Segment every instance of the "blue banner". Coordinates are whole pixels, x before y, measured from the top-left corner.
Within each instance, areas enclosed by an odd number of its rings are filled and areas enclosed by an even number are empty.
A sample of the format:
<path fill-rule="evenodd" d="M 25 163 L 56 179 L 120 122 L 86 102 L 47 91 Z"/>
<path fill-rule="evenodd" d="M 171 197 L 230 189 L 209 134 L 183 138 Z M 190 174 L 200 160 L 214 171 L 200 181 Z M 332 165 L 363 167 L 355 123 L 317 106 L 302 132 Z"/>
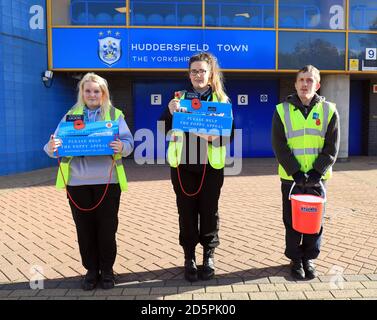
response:
<path fill-rule="evenodd" d="M 255 69 L 268 70 L 275 69 L 275 53 L 276 43 L 275 31 L 267 30 L 233 30 L 171 29 L 138 29 L 68 28 L 52 28 L 52 59 L 53 69 L 83 69 L 87 68 L 104 69 L 186 69 L 189 58 L 195 53 L 208 51 L 217 56 L 221 69 Z"/>
<path fill-rule="evenodd" d="M 59 126 L 58 132 L 56 138 L 61 140 L 62 145 L 58 149 L 58 153 L 55 155 L 64 156 L 87 156 L 108 155 L 112 155 L 115 151 L 108 145 L 113 141 L 114 141 L 119 133 L 118 121 L 104 121 L 90 122 L 86 123 L 80 120 L 72 122 L 62 122 Z"/>
<path fill-rule="evenodd" d="M 229 103 L 212 102 L 200 101 L 199 99 L 185 100 L 180 100 L 180 112 L 174 112 L 172 127 L 175 130 L 180 130 L 186 132 L 196 132 L 211 135 L 231 136 L 231 132 L 233 119 L 232 112 L 232 105 Z"/>

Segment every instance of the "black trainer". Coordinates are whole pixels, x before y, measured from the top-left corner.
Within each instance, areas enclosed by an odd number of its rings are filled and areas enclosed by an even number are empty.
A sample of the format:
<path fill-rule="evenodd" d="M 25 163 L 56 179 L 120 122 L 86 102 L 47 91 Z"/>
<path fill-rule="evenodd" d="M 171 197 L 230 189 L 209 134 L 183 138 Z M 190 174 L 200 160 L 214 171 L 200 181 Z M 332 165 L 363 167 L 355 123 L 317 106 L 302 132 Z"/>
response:
<path fill-rule="evenodd" d="M 303 268 L 303 264 L 301 260 L 292 260 L 291 263 L 291 273 L 292 277 L 298 280 L 302 280 L 305 279 L 305 273 Z"/>
<path fill-rule="evenodd" d="M 313 260 L 303 260 L 303 268 L 305 272 L 305 277 L 308 279 L 312 279 L 316 278 L 318 274 L 317 273 L 314 262 Z"/>
<path fill-rule="evenodd" d="M 101 287 L 106 290 L 114 288 L 115 284 L 115 279 L 114 275 L 113 270 L 107 270 L 109 271 L 101 270 L 100 283 Z"/>
<path fill-rule="evenodd" d="M 98 270 L 88 270 L 82 282 L 82 288 L 84 291 L 88 291 L 93 290 L 96 286 L 98 281 L 99 275 L 99 274 Z"/>
<path fill-rule="evenodd" d="M 214 278 L 215 273 L 214 256 L 214 249 L 212 248 L 204 248 L 203 255 L 203 266 L 201 272 L 201 279 L 204 280 L 209 280 L 213 278 Z"/>

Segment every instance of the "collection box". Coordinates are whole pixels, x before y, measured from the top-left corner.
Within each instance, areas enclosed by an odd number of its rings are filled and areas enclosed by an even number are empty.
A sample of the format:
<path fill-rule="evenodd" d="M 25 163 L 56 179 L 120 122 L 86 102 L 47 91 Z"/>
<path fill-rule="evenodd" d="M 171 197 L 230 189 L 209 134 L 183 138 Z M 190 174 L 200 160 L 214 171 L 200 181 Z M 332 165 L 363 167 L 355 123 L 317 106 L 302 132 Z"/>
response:
<path fill-rule="evenodd" d="M 117 121 L 110 121 L 84 122 L 79 120 L 72 122 L 62 122 L 59 127 L 58 132 L 56 137 L 62 141 L 62 145 L 58 149 L 58 156 L 88 156 L 109 155 L 113 155 L 115 151 L 108 145 L 119 136 L 119 129 Z"/>
<path fill-rule="evenodd" d="M 186 132 L 194 132 L 211 135 L 222 136 L 230 136 L 231 132 L 233 119 L 232 106 L 230 103 L 226 103 L 202 101 L 195 99 L 190 100 L 186 99 L 182 99 L 180 102 L 180 112 L 174 112 L 173 117 L 173 123 L 172 128 L 175 130 L 180 130 Z"/>

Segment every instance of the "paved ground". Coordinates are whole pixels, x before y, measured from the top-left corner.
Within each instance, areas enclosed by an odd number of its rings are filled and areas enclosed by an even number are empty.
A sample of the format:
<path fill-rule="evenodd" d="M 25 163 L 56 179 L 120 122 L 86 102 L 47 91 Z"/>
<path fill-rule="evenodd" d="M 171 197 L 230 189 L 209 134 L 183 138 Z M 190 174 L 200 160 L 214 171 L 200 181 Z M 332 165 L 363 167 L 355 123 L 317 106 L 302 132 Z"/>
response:
<path fill-rule="evenodd" d="M 53 183 L 56 167 L 0 178 L 0 299 L 223 299 L 346 299 L 377 298 L 377 157 L 356 157 L 336 164 L 334 177 L 328 184 L 328 197 L 327 214 L 321 256 L 316 260 L 320 277 L 311 281 L 294 281 L 289 277 L 288 261 L 284 256 L 284 229 L 281 218 L 281 203 L 280 186 L 274 159 L 248 159 L 243 162 L 243 169 L 240 175 L 226 177 L 220 202 L 221 225 L 220 230 L 221 243 L 216 253 L 217 278 L 208 282 L 187 283 L 183 279 L 183 256 L 178 243 L 177 213 L 174 195 L 169 178 L 169 168 L 162 165 L 138 166 L 130 161 L 126 162 L 130 192 L 122 194 L 118 238 L 118 253 L 115 269 L 117 276 L 117 285 L 115 289 L 106 291 L 100 289 L 89 292 L 80 291 L 80 280 L 84 270 L 81 265 L 75 230 L 65 193 L 54 189 Z M 197 247 L 198 261 L 201 261 L 201 249 Z M 37 289 L 43 283 L 44 289 Z"/>

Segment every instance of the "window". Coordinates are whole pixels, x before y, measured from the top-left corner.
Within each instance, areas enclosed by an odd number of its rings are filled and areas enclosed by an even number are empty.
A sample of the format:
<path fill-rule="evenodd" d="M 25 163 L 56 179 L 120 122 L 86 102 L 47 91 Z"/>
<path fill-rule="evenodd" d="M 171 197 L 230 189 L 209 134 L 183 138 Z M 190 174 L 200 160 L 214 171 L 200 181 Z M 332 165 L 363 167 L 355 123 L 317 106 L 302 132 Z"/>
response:
<path fill-rule="evenodd" d="M 144 25 L 147 26 L 151 25 L 162 26 L 184 26 L 188 27 L 193 26 L 201 26 L 202 24 L 201 20 L 202 12 L 202 0 L 192 0 L 185 2 L 173 0 L 158 1 L 152 0 L 145 0 L 141 1 L 137 0 L 130 0 L 130 6 L 131 12 L 130 16 L 131 20 L 131 25 L 140 26 Z"/>
<path fill-rule="evenodd" d="M 254 0 L 250 1 L 230 0 L 206 0 L 205 17 L 205 26 L 226 27 L 262 28 L 274 28 L 274 17 L 275 11 L 274 0 Z"/>
<path fill-rule="evenodd" d="M 330 29 L 334 30 L 341 29 L 341 30 L 345 28 L 345 23 L 344 0 L 325 0 L 321 1 L 311 0 L 279 0 L 279 28 L 310 29 Z"/>
<path fill-rule="evenodd" d="M 349 70 L 362 71 L 377 71 L 377 34 L 367 34 L 349 33 Z"/>
<path fill-rule="evenodd" d="M 356 30 L 377 30 L 377 0 L 350 0 L 350 9 L 349 28 Z"/>
<path fill-rule="evenodd" d="M 307 64 L 311 64 L 322 70 L 345 70 L 345 33 L 313 32 L 297 32 L 281 31 L 279 34 L 279 50 L 278 54 L 279 64 L 279 69 L 298 69 Z"/>
<path fill-rule="evenodd" d="M 53 25 L 126 25 L 126 1 L 124 0 L 111 1 L 87 0 L 52 0 L 52 19 Z"/>

